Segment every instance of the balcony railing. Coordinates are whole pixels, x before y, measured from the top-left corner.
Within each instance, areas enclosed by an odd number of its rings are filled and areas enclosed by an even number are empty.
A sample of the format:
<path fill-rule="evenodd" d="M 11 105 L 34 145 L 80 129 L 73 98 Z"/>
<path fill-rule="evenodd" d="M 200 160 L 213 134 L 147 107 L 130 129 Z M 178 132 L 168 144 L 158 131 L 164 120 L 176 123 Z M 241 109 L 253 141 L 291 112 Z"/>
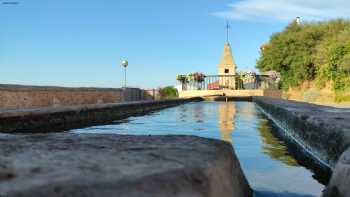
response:
<path fill-rule="evenodd" d="M 231 90 L 252 89 L 278 89 L 278 82 L 274 79 L 268 75 L 243 75 L 245 76 L 237 75 L 207 75 L 200 81 L 193 80 L 185 82 L 182 82 L 182 90 L 218 90 L 227 89 Z"/>

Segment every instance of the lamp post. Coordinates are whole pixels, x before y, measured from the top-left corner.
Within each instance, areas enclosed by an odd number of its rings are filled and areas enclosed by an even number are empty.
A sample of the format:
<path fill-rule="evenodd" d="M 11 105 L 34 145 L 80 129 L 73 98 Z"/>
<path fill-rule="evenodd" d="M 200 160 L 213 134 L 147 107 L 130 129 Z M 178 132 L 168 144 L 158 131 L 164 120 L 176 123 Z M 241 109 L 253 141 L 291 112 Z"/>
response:
<path fill-rule="evenodd" d="M 122 61 L 122 65 L 124 68 L 124 88 L 126 88 L 126 71 L 128 64 L 128 60 L 124 60 Z"/>

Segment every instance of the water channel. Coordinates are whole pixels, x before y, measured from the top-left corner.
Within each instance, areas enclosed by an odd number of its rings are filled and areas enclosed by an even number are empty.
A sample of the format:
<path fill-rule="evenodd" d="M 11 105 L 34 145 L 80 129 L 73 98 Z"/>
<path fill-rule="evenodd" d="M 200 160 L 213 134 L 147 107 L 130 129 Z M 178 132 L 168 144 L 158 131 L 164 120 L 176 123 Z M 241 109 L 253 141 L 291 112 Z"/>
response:
<path fill-rule="evenodd" d="M 248 102 L 195 102 L 151 113 L 144 116 L 131 117 L 124 120 L 115 121 L 113 124 L 73 130 L 73 132 L 80 133 L 107 133 L 141 135 L 165 135 L 169 134 L 184 135 L 195 135 L 208 138 L 220 139 L 232 143 L 239 159 L 244 172 L 251 186 L 254 190 L 256 197 L 313 197 L 320 196 L 329 178 L 329 174 L 325 172 L 318 163 L 311 159 L 293 143 L 292 144 L 280 129 L 259 110 L 255 103 Z"/>

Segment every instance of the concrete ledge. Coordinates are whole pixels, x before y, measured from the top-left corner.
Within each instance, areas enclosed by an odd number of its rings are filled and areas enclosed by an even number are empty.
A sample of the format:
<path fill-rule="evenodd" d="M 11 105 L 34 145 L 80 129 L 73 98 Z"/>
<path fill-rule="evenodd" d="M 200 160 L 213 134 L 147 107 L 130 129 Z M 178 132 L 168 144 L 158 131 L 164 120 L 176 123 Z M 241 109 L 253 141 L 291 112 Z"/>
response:
<path fill-rule="evenodd" d="M 241 170 L 239 162 L 230 144 L 220 141 L 188 136 L 129 136 L 94 134 L 75 134 L 64 133 L 60 134 L 14 135 L 0 134 L 0 197 L 17 197 L 21 196 L 32 197 L 58 197 L 65 196 L 80 197 L 84 196 L 95 197 L 99 196 L 110 197 L 114 196 L 125 197 L 183 197 L 187 196 L 196 197 L 252 197 L 252 192 Z"/>
<path fill-rule="evenodd" d="M 333 173 L 331 180 L 327 188 L 324 192 L 323 197 L 349 197 L 350 195 L 350 186 L 349 188 L 350 182 L 350 149 L 349 147 L 342 155 L 338 161 L 334 170 Z"/>
<path fill-rule="evenodd" d="M 252 102 L 252 97 L 250 96 L 242 96 L 238 97 L 222 96 L 213 96 L 211 97 L 203 97 L 204 100 L 215 101 L 239 101 Z"/>
<path fill-rule="evenodd" d="M 350 109 L 342 109 L 311 104 L 264 97 L 253 97 L 253 101 L 256 103 L 280 125 L 283 128 L 288 132 L 288 134 L 300 143 L 307 150 L 331 168 L 333 168 L 341 155 L 350 145 Z"/>
<path fill-rule="evenodd" d="M 202 97 L 215 96 L 220 96 L 224 95 L 230 97 L 243 97 L 262 96 L 266 96 L 276 98 L 281 98 L 282 94 L 282 90 L 259 89 L 255 89 L 235 90 L 228 90 L 222 89 L 224 90 L 192 90 L 180 91 L 179 93 L 179 97 L 182 98 Z"/>
<path fill-rule="evenodd" d="M 34 109 L 12 110 L 6 110 L 0 111 L 0 132 L 4 132 L 8 133 L 15 132 L 26 132 L 30 133 L 45 132 L 55 132 L 99 124 L 106 124 L 118 119 L 124 118 L 133 115 L 137 115 L 173 106 L 192 101 L 198 101 L 197 97 L 192 99 L 181 99 L 158 101 L 144 101 L 121 103 L 102 104 L 90 105 L 83 105 L 63 107 L 49 107 Z"/>

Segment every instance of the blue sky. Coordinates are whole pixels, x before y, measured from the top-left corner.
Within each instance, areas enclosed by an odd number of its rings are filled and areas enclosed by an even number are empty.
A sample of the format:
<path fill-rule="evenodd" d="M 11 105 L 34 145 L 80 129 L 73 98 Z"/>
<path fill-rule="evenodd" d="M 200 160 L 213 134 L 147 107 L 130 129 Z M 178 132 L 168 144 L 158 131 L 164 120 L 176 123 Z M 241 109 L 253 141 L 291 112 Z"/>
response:
<path fill-rule="evenodd" d="M 272 33 L 280 31 L 292 20 L 297 16 L 301 16 L 305 20 L 320 20 L 339 17 L 348 17 L 347 13 L 350 6 L 348 0 L 327 1 L 323 0 L 242 0 L 238 1 L 230 0 L 101 0 L 0 0 L 0 83 L 39 85 L 114 87 L 121 87 L 123 79 L 123 75 L 120 63 L 123 58 L 127 58 L 130 63 L 128 70 L 128 85 L 137 87 L 150 88 L 176 84 L 176 75 L 198 71 L 210 74 L 216 74 L 216 67 L 219 61 L 226 37 L 225 26 L 227 18 L 231 24 L 230 40 L 237 65 L 239 70 L 254 70 L 256 60 L 259 56 L 259 46 L 267 41 Z"/>

